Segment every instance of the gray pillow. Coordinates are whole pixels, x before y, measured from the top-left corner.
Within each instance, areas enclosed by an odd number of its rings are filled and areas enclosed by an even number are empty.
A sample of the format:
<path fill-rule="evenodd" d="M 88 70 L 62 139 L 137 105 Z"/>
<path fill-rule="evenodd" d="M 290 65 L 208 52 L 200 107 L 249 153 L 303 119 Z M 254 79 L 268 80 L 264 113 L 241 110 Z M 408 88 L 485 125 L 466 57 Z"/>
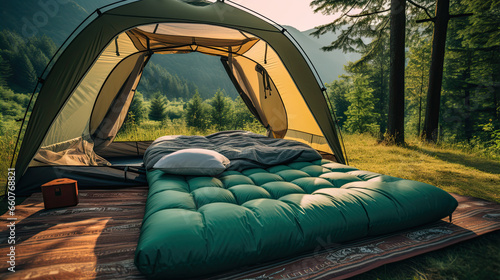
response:
<path fill-rule="evenodd" d="M 164 156 L 152 167 L 161 170 L 166 173 L 172 174 L 183 175 L 206 176 L 215 176 L 223 172 L 230 164 L 230 160 L 220 153 L 211 150 L 203 149 L 184 149 Z"/>

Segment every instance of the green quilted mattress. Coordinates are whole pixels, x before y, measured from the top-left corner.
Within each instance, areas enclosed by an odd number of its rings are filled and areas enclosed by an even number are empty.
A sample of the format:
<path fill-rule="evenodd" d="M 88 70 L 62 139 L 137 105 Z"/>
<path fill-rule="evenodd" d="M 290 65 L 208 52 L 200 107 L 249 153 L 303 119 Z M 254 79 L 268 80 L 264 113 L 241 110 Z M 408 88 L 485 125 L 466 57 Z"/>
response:
<path fill-rule="evenodd" d="M 326 241 L 334 243 L 391 232 L 431 222 L 449 216 L 457 206 L 457 201 L 445 191 L 427 184 L 360 170 L 326 160 L 309 162 L 295 162 L 263 169 L 248 169 L 242 172 L 227 171 L 216 177 L 196 177 L 168 175 L 159 170 L 148 171 L 149 192 L 141 232 L 135 256 L 135 264 L 141 272 L 150 278 L 161 279 L 196 277 L 289 256 L 302 252 L 316 249 Z"/>

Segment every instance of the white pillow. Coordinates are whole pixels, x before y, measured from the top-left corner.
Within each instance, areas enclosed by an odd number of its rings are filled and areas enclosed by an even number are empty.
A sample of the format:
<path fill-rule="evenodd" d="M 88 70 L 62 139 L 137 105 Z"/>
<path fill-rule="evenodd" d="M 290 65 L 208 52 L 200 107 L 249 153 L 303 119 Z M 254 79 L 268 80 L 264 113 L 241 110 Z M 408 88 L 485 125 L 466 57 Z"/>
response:
<path fill-rule="evenodd" d="M 161 170 L 166 173 L 173 174 L 184 175 L 207 176 L 215 176 L 223 172 L 230 163 L 230 160 L 220 153 L 211 150 L 203 149 L 184 149 L 164 156 L 152 167 Z"/>

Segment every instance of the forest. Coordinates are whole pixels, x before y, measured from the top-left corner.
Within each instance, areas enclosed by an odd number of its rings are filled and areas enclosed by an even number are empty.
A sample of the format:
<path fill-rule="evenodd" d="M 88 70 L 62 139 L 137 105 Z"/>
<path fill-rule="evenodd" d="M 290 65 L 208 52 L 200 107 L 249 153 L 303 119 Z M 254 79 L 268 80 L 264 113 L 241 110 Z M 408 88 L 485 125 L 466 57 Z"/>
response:
<path fill-rule="evenodd" d="M 437 1 L 449 4 L 449 11 L 443 62 L 441 97 L 438 101 L 439 124 L 435 142 L 442 143 L 451 143 L 481 150 L 488 155 L 498 155 L 500 150 L 500 33 L 498 26 L 500 19 L 500 6 L 498 1 L 462 1 Z M 314 35 L 320 35 L 326 32 L 340 32 L 338 39 L 322 49 L 326 51 L 337 49 L 358 52 L 362 55 L 360 60 L 348 63 L 345 67 L 347 73 L 327 85 L 339 123 L 343 130 L 349 133 L 369 133 L 381 139 L 387 131 L 390 110 L 391 72 L 390 40 L 391 30 L 388 1 L 356 1 L 354 5 L 349 1 L 316 0 L 311 3 L 316 11 L 330 13 L 341 12 L 345 15 L 330 24 L 322 26 L 315 30 Z M 398 78 L 404 80 L 402 112 L 400 116 L 405 138 L 418 138 L 423 137 L 426 112 L 429 108 L 428 99 L 429 83 L 436 74 L 430 76 L 433 48 L 433 44 L 440 37 L 435 35 L 436 18 L 429 18 L 436 6 L 436 1 L 393 1 L 397 3 L 406 3 L 405 26 L 406 39 L 404 43 L 404 69 Z M 349 11 L 358 8 L 358 13 Z M 346 24 L 349 28 L 341 29 Z"/>

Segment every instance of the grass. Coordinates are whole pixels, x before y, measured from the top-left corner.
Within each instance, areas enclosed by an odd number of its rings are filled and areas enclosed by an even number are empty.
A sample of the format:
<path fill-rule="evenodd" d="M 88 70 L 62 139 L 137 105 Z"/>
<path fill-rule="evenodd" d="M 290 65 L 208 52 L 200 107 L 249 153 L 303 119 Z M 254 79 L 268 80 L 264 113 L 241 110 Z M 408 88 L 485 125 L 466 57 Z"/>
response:
<path fill-rule="evenodd" d="M 120 130 L 116 137 L 114 141 L 138 141 L 153 140 L 166 135 L 206 135 L 217 132 L 215 129 L 208 129 L 204 131 L 199 131 L 196 129 L 187 127 L 184 121 L 179 120 L 173 122 L 171 121 L 163 122 L 147 120 L 143 122 L 139 125 L 124 130 Z"/>
<path fill-rule="evenodd" d="M 482 157 L 476 154 L 466 153 L 458 149 L 446 148 L 410 140 L 405 147 L 381 145 L 377 143 L 376 139 L 368 135 L 345 135 L 346 150 L 349 158 L 349 164 L 357 168 L 402 178 L 419 181 L 431 184 L 453 193 L 481 198 L 500 203 L 500 162 Z"/>
<path fill-rule="evenodd" d="M 7 171 L 10 166 L 11 161 L 12 157 L 12 153 L 14 148 L 16 136 L 15 138 L 14 135 L 0 135 L 0 171 L 1 169 L 0 176 L 0 196 L 5 195 L 5 189 L 7 181 Z"/>
<path fill-rule="evenodd" d="M 346 135 L 344 140 L 351 165 L 360 169 L 372 171 L 403 178 L 420 181 L 435 185 L 449 192 L 464 195 L 477 197 L 492 201 L 500 202 L 500 163 L 473 153 L 468 153 L 459 148 L 428 145 L 415 141 L 409 141 L 405 147 L 387 146 L 377 143 L 376 139 L 368 135 Z M 385 265 L 360 275 L 352 278 L 356 280 L 381 279 L 397 280 L 402 279 L 424 280 L 437 279 L 500 279 L 500 231 L 492 233 L 433 252 L 428 253 L 399 262 Z"/>
<path fill-rule="evenodd" d="M 140 124 L 124 130 L 123 129 L 119 131 L 114 141 L 142 141 L 153 140 L 166 135 L 185 135 L 189 136 L 194 135 L 207 135 L 218 132 L 214 127 L 203 130 L 199 130 L 191 127 L 187 127 L 185 121 L 181 119 L 172 120 L 168 120 L 163 122 L 147 120 Z M 256 133 L 265 134 L 266 130 L 257 122 L 246 124 L 243 130 L 251 131 Z"/>

